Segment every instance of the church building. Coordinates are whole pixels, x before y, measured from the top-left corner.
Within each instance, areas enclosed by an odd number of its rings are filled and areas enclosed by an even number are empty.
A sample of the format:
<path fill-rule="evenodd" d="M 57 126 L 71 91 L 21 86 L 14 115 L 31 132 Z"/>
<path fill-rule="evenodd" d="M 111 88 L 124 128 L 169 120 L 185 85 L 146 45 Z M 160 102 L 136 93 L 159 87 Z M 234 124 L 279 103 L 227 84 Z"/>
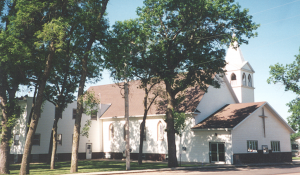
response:
<path fill-rule="evenodd" d="M 177 107 L 187 115 L 186 125 L 181 138 L 176 134 L 177 159 L 186 162 L 220 163 L 229 164 L 275 162 L 292 162 L 290 134 L 295 132 L 274 109 L 266 102 L 255 102 L 254 97 L 255 84 L 254 79 L 254 71 L 249 62 L 245 60 L 237 43 L 233 46 L 229 47 L 226 57 L 226 76 L 215 76 L 221 83 L 220 89 L 209 86 L 207 92 L 202 91 L 199 87 L 188 88 L 185 92 L 185 100 Z M 81 127 L 85 124 L 87 120 L 91 120 L 91 125 L 88 137 L 80 136 L 79 159 L 95 159 L 100 158 L 123 159 L 125 147 L 124 116 L 125 112 L 123 95 L 120 87 L 114 83 L 109 85 L 93 86 L 87 90 L 94 91 L 95 95 L 99 97 L 100 101 L 97 111 L 90 116 L 83 115 Z M 143 150 L 143 158 L 147 160 L 164 160 L 168 158 L 166 126 L 165 120 L 165 106 L 162 105 L 163 99 L 158 98 L 157 102 L 153 104 L 149 110 L 146 122 Z M 129 88 L 130 144 L 132 159 L 138 159 L 140 125 L 142 121 L 144 110 L 143 106 L 144 90 L 139 88 L 139 81 L 130 81 Z M 32 160 L 45 161 L 49 150 L 50 137 L 54 116 L 54 106 L 49 102 L 45 102 L 33 142 L 32 151 Z M 76 102 L 68 105 L 58 123 L 58 139 L 57 156 L 59 160 L 70 160 L 74 125 L 76 112 Z M 30 110 L 32 98 L 24 98 L 20 103 L 26 108 L 13 132 L 14 140 L 10 152 L 16 162 L 20 162 L 24 147 L 27 128 L 26 124 Z"/>

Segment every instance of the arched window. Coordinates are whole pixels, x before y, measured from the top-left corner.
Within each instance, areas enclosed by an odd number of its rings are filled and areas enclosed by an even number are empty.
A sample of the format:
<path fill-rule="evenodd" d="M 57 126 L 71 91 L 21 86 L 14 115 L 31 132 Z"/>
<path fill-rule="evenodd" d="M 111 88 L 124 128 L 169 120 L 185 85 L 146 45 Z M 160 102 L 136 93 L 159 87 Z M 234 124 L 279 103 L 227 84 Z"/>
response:
<path fill-rule="evenodd" d="M 114 136 L 114 127 L 112 123 L 109 125 L 109 140 L 113 140 Z"/>
<path fill-rule="evenodd" d="M 252 79 L 250 73 L 248 76 L 248 86 L 251 87 L 252 87 Z"/>
<path fill-rule="evenodd" d="M 146 141 L 146 126 L 144 127 L 143 140 Z M 140 133 L 142 130 L 141 131 L 142 128 L 142 122 L 140 125 Z"/>
<path fill-rule="evenodd" d="M 246 83 L 246 77 L 245 73 L 243 73 L 242 80 L 242 85 L 244 86 L 248 85 Z"/>
<path fill-rule="evenodd" d="M 231 80 L 236 80 L 236 76 L 233 72 L 231 75 Z"/>
<path fill-rule="evenodd" d="M 231 79 L 230 77 L 231 81 L 230 82 L 231 84 L 232 85 L 236 85 L 236 76 L 233 72 L 231 75 Z"/>
<path fill-rule="evenodd" d="M 159 121 L 157 126 L 157 130 L 158 140 L 161 141 L 164 139 L 164 127 L 162 122 L 160 121 Z"/>

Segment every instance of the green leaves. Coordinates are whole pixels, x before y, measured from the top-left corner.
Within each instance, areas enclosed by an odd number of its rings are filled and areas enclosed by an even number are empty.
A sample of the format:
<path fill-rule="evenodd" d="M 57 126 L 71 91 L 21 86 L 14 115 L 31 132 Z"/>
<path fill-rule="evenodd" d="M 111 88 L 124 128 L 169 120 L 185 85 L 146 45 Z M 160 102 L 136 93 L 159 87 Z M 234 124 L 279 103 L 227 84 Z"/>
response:
<path fill-rule="evenodd" d="M 175 133 L 179 135 L 180 137 L 182 136 L 182 132 L 185 130 L 186 124 L 186 120 L 187 118 L 184 112 L 178 113 L 180 112 L 175 112 L 173 109 L 172 114 L 174 118 L 174 125 Z"/>
<path fill-rule="evenodd" d="M 43 25 L 43 30 L 37 31 L 35 35 L 40 41 L 35 42 L 35 43 L 37 47 L 41 47 L 43 45 L 48 43 L 48 41 L 55 41 L 54 47 L 55 47 L 57 52 L 60 51 L 62 51 L 62 48 L 65 42 L 66 31 L 69 26 L 67 22 L 64 22 L 62 18 L 60 16 L 58 19 L 54 19 L 50 21 L 50 22 Z"/>
<path fill-rule="evenodd" d="M 300 77 L 300 54 L 295 56 L 296 59 L 293 63 L 284 65 L 278 63 L 270 66 L 270 76 L 267 81 L 269 84 L 272 83 L 276 84 L 279 83 L 283 84 L 285 87 L 285 91 L 290 91 L 294 92 L 297 96 L 297 98 L 293 100 L 289 103 L 286 105 L 290 108 L 289 111 L 293 114 L 287 118 L 289 124 L 295 131 L 299 131 L 300 127 L 300 119 L 299 121 L 300 113 L 300 101 L 299 97 L 300 93 L 300 83 L 299 85 Z"/>

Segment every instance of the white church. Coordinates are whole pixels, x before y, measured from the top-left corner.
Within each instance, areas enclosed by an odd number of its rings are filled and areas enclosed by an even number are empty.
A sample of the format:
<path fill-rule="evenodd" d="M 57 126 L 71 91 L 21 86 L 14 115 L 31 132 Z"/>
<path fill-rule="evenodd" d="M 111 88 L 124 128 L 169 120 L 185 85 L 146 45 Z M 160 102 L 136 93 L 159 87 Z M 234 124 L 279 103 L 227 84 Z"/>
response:
<path fill-rule="evenodd" d="M 206 93 L 197 87 L 189 88 L 185 91 L 186 96 L 184 101 L 178 108 L 184 111 L 188 119 L 182 137 L 176 136 L 177 156 L 178 160 L 185 162 L 222 163 L 227 164 L 276 162 L 292 162 L 290 134 L 295 132 L 274 109 L 266 102 L 254 102 L 254 71 L 249 62 L 245 61 L 240 49 L 230 46 L 227 52 L 226 59 L 227 63 L 226 70 L 226 76 L 216 76 L 222 83 L 219 89 L 209 86 Z M 96 159 L 100 158 L 117 159 L 122 159 L 125 148 L 124 131 L 125 119 L 124 99 L 120 87 L 114 84 L 89 87 L 89 91 L 93 91 L 99 96 L 101 103 L 98 107 L 97 113 L 91 116 L 83 115 L 81 127 L 85 124 L 87 120 L 92 120 L 88 138 L 80 136 L 79 159 Z M 164 120 L 165 114 L 165 107 L 155 102 L 148 112 L 143 147 L 143 158 L 147 160 L 164 160 L 168 159 L 166 124 Z M 129 98 L 130 134 L 131 159 L 138 159 L 140 125 L 143 115 L 143 103 L 144 91 L 138 88 L 139 81 L 130 81 Z M 33 142 L 32 151 L 32 161 L 45 161 L 49 150 L 50 136 L 54 118 L 54 106 L 49 102 L 45 102 Z M 76 112 L 76 101 L 67 107 L 58 123 L 58 139 L 57 156 L 58 160 L 70 160 L 74 125 Z M 13 132 L 14 138 L 10 151 L 11 159 L 16 162 L 20 162 L 24 149 L 28 120 L 32 99 L 27 97 L 20 101 L 25 110 Z"/>

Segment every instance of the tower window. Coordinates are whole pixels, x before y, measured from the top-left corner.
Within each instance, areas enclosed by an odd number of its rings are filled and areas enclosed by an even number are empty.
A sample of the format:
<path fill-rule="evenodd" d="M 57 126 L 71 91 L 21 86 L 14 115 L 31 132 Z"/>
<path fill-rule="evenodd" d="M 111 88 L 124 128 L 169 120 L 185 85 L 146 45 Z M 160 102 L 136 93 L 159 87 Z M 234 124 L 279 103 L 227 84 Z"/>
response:
<path fill-rule="evenodd" d="M 252 87 L 252 79 L 250 73 L 248 76 L 248 86 L 251 87 Z"/>
<path fill-rule="evenodd" d="M 245 86 L 246 86 L 246 77 L 245 73 L 243 73 L 242 80 L 242 85 Z"/>
<path fill-rule="evenodd" d="M 231 75 L 231 82 L 230 80 L 231 84 L 232 85 L 236 85 L 236 76 L 233 72 Z"/>
<path fill-rule="evenodd" d="M 236 80 L 236 76 L 233 72 L 231 75 L 231 80 Z"/>

